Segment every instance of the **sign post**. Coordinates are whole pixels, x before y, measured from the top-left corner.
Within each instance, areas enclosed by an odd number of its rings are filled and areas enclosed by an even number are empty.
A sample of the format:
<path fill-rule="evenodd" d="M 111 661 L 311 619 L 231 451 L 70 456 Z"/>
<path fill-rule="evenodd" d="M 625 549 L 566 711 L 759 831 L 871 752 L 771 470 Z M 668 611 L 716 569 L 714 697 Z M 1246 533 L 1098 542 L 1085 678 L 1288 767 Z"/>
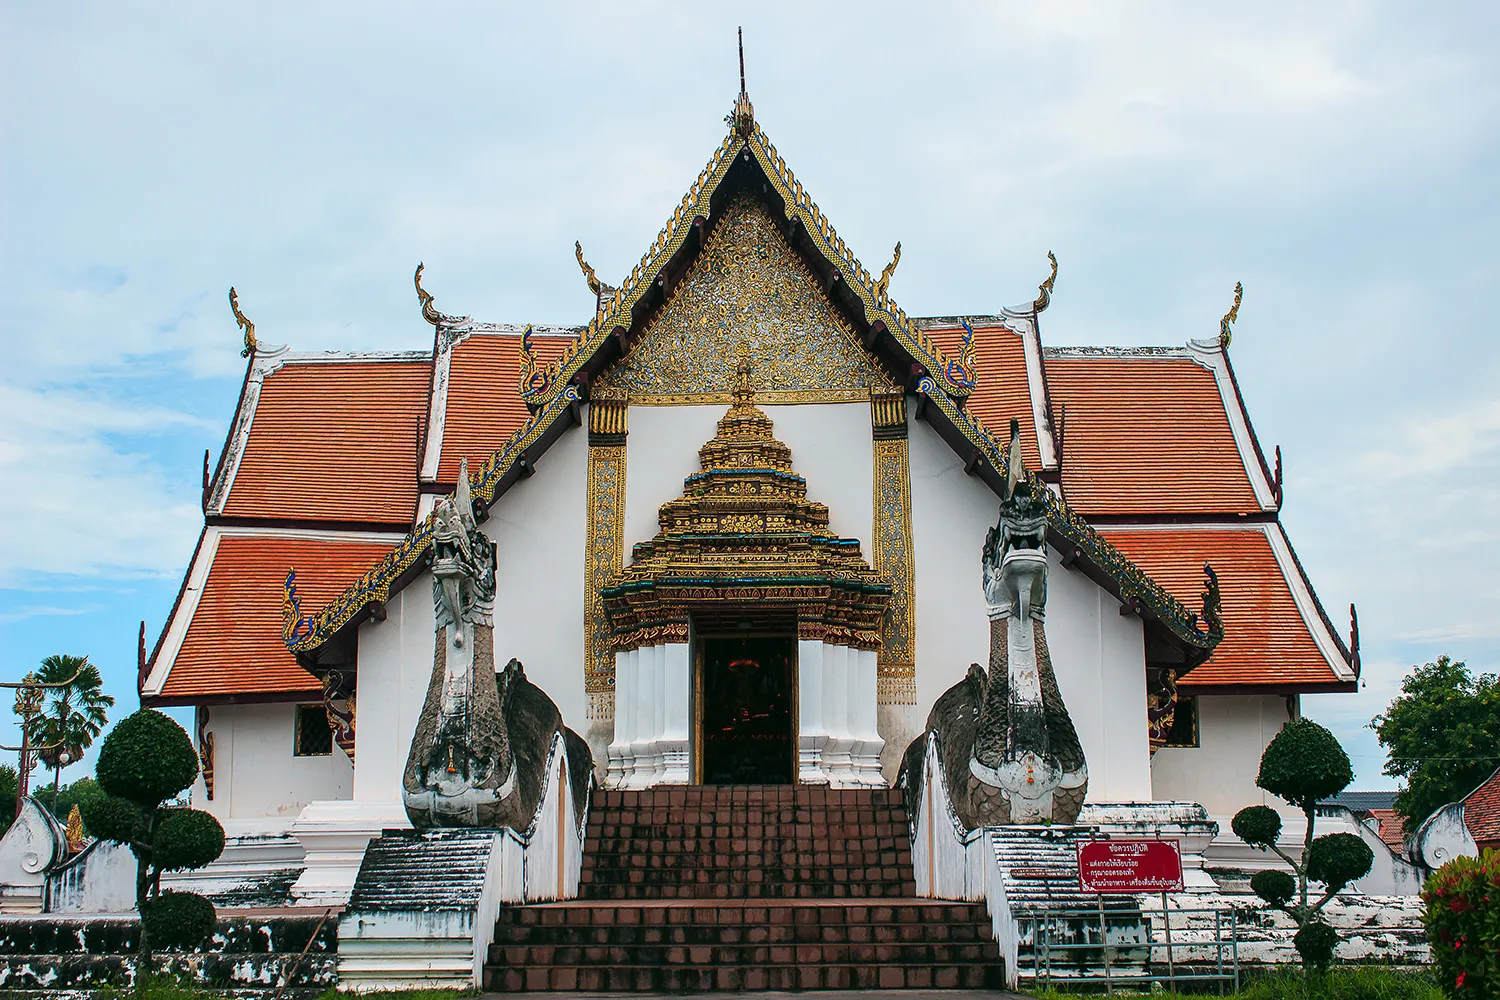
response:
<path fill-rule="evenodd" d="M 1103 900 L 1104 894 L 1161 894 L 1166 932 L 1169 980 L 1176 980 L 1171 948 L 1170 916 L 1167 907 L 1167 892 L 1183 890 L 1184 884 L 1180 853 L 1176 840 L 1097 840 L 1077 843 L 1077 851 L 1080 891 L 1097 895 L 1099 911 L 1101 940 L 1106 967 L 1107 991 L 1112 995 L 1111 957 L 1105 936 L 1106 928 Z"/>

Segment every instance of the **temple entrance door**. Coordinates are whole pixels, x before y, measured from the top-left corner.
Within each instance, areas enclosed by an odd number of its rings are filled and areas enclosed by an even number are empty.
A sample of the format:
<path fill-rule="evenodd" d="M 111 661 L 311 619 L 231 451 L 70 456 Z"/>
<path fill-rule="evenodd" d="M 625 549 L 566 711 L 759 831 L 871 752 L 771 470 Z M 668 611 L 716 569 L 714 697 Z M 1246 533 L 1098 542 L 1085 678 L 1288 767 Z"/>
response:
<path fill-rule="evenodd" d="M 696 704 L 698 746 L 696 758 L 697 781 L 704 784 L 785 784 L 794 782 L 797 749 L 795 722 L 795 637 L 706 637 L 701 639 Z"/>

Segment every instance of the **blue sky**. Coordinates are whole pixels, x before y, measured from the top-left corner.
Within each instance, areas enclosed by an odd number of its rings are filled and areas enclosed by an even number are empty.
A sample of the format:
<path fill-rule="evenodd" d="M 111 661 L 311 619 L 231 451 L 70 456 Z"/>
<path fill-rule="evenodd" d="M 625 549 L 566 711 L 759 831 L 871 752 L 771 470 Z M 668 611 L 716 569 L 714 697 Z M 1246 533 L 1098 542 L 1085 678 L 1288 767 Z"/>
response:
<path fill-rule="evenodd" d="M 576 238 L 606 281 L 628 272 L 717 144 L 737 86 L 733 28 L 745 25 L 749 86 L 759 122 L 865 264 L 878 270 L 898 239 L 905 253 L 890 291 L 911 315 L 989 312 L 1031 299 L 1053 249 L 1062 269 L 1042 333 L 1049 344 L 1175 344 L 1214 333 L 1237 279 L 1247 287 L 1232 354 L 1261 442 L 1285 451 L 1287 529 L 1335 621 L 1360 604 L 1367 686 L 1359 695 L 1310 697 L 1305 707 L 1344 739 L 1363 787 L 1382 787 L 1379 747 L 1363 724 L 1391 699 L 1406 668 L 1445 652 L 1491 672 L 1500 660 L 1500 351 L 1490 315 L 1500 272 L 1500 14 L 1493 5 L 909 4 L 324 4 L 0 5 L 0 349 L 0 676 L 13 680 L 50 652 L 89 653 L 124 709 L 133 709 L 136 623 L 156 639 L 198 532 L 201 452 L 221 448 L 244 365 L 224 294 L 232 283 L 264 340 L 300 348 L 427 348 L 409 277 L 420 259 L 440 309 L 501 322 L 581 322 L 592 305 L 571 253 Z"/>

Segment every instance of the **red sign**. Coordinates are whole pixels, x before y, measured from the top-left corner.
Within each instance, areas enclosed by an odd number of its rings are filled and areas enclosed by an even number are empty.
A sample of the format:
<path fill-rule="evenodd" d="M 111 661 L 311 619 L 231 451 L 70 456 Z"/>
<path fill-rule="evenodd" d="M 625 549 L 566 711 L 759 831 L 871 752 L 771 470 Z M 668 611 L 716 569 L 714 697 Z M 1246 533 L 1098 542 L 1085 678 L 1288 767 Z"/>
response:
<path fill-rule="evenodd" d="M 1080 887 L 1084 893 L 1151 893 L 1184 890 L 1180 853 L 1175 840 L 1101 840 L 1079 843 L 1077 847 Z"/>

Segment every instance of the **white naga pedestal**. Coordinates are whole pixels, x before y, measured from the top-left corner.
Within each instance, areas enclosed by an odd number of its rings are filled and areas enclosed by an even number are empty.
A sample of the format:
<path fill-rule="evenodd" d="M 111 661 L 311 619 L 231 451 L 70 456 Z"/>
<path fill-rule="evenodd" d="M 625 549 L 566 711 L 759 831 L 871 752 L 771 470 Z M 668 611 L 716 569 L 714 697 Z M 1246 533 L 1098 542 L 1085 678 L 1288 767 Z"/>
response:
<path fill-rule="evenodd" d="M 843 787 L 885 787 L 879 759 L 884 743 L 877 730 L 876 652 L 804 640 L 798 642 L 798 782 Z M 670 643 L 616 653 L 615 736 L 609 747 L 606 783 L 613 788 L 644 788 L 659 784 L 687 784 L 691 781 L 692 661 L 689 643 Z"/>
<path fill-rule="evenodd" d="M 400 801 L 320 800 L 308 804 L 293 824 L 291 832 L 305 849 L 304 869 L 291 890 L 295 905 L 342 905 L 348 900 L 369 842 L 387 829 L 402 829 L 411 827 Z"/>

